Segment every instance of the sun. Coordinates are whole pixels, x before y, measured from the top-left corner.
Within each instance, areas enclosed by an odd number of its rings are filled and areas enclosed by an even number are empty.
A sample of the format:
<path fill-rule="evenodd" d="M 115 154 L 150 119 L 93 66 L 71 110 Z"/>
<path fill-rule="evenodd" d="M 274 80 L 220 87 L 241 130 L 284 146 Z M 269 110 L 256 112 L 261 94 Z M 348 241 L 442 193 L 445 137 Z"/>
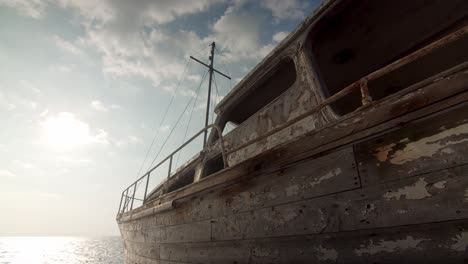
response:
<path fill-rule="evenodd" d="M 85 123 L 77 119 L 74 114 L 66 112 L 62 112 L 54 116 L 49 117 L 41 123 L 44 136 L 46 141 L 51 145 L 62 147 L 73 147 L 85 144 L 89 141 L 90 134 L 89 133 L 89 126 Z"/>

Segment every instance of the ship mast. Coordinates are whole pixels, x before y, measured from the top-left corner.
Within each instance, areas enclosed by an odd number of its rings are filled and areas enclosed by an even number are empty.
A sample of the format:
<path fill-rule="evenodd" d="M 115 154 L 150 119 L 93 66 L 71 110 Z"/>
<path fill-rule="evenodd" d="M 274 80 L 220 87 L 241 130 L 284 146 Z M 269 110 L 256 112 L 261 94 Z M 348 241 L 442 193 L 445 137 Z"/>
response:
<path fill-rule="evenodd" d="M 210 63 L 209 65 L 191 56 L 189 57 L 192 59 L 203 65 L 209 69 L 209 78 L 208 91 L 205 121 L 205 127 L 207 127 L 208 126 L 210 110 L 211 91 L 213 74 L 215 72 L 229 79 L 231 79 L 230 77 L 223 73 L 215 69 L 214 68 L 214 58 L 215 42 L 212 42 L 210 55 L 209 57 Z M 207 130 L 205 130 L 204 135 L 203 147 L 206 147 L 207 137 Z"/>

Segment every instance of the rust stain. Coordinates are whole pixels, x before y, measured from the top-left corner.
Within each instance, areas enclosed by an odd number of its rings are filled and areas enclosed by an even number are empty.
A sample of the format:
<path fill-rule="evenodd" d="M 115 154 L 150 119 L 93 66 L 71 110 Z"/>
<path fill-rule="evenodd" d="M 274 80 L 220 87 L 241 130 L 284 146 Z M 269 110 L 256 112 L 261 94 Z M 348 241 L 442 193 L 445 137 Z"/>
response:
<path fill-rule="evenodd" d="M 397 146 L 396 145 L 395 143 L 391 143 L 391 144 L 383 146 L 377 148 L 373 151 L 373 155 L 379 162 L 383 162 L 387 161 L 388 157 L 390 151 L 393 151 L 393 147 Z"/>

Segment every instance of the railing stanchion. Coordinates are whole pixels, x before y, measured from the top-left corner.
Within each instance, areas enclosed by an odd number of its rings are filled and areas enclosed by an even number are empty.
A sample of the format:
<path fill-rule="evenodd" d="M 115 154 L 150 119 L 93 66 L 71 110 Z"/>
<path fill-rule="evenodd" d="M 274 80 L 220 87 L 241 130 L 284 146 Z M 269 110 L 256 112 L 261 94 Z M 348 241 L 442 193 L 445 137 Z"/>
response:
<path fill-rule="evenodd" d="M 135 198 L 134 200 L 137 186 L 137 182 L 135 182 L 134 185 L 134 190 L 133 192 L 131 204 L 130 211 L 133 210 L 133 205 Z"/>
<path fill-rule="evenodd" d="M 166 183 L 166 188 L 165 193 L 168 193 L 169 191 L 169 181 L 171 173 L 171 170 L 173 158 L 173 154 L 171 154 L 169 160 L 168 173 Z"/>
<path fill-rule="evenodd" d="M 121 211 L 122 203 L 124 195 L 124 191 L 123 190 L 121 197 L 119 205 L 119 209 L 118 212 L 120 215 Z"/>
<path fill-rule="evenodd" d="M 369 93 L 368 86 L 368 81 L 366 78 L 362 78 L 360 81 L 359 85 L 361 94 L 362 104 L 364 106 L 368 104 L 372 101 L 372 99 Z"/>
<path fill-rule="evenodd" d="M 125 213 L 126 210 L 128 205 L 128 189 L 130 188 L 128 188 L 123 192 L 125 193 L 124 198 L 125 196 L 123 208 L 122 209 L 122 213 Z"/>
<path fill-rule="evenodd" d="M 144 194 L 143 203 L 146 201 L 147 192 L 149 183 L 150 173 L 148 173 L 147 176 L 145 190 Z"/>

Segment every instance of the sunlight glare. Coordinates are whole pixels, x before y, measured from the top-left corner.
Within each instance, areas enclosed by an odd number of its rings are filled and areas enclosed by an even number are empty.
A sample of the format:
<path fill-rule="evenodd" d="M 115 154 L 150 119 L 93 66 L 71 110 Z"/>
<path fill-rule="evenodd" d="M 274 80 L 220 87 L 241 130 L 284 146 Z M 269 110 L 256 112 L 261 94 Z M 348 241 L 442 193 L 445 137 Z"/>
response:
<path fill-rule="evenodd" d="M 55 116 L 49 117 L 42 123 L 42 126 L 46 141 L 50 144 L 55 146 L 66 147 L 72 147 L 84 144 L 88 142 L 89 138 L 89 126 L 85 123 L 77 119 L 74 114 L 66 112 L 62 112 Z"/>

